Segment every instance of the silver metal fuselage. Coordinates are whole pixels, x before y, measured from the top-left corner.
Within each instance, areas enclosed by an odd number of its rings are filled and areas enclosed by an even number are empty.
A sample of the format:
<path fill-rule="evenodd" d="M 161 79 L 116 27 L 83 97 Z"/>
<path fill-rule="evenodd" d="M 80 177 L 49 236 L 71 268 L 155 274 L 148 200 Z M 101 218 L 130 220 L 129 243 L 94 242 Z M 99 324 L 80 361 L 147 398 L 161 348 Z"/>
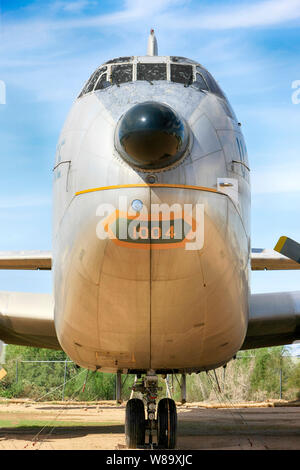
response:
<path fill-rule="evenodd" d="M 69 357 L 82 367 L 104 371 L 198 371 L 214 368 L 228 362 L 241 347 L 247 331 L 250 260 L 250 188 L 244 141 L 237 120 L 230 117 L 222 100 L 212 93 L 199 91 L 193 87 L 167 81 L 147 82 L 135 81 L 88 94 L 76 101 L 69 115 L 59 140 L 54 173 L 54 252 L 53 260 L 55 309 L 55 326 L 60 344 Z M 139 198 L 148 209 L 154 203 L 204 205 L 204 246 L 199 250 L 187 250 L 183 247 L 152 250 L 119 245 L 109 238 L 101 239 L 96 236 L 97 226 L 102 218 L 96 213 L 100 204 L 111 204 L 117 207 L 121 195 L 126 196 L 129 202 Z M 147 184 L 149 173 L 134 169 L 121 158 L 114 145 L 115 128 L 121 116 L 135 104 L 150 100 L 170 105 L 186 121 L 190 129 L 190 142 L 187 154 L 176 166 L 150 173 L 155 176 L 155 184 Z M 244 158 L 241 162 L 239 145 L 243 146 Z M 234 182 L 233 186 L 222 185 L 222 180 Z"/>

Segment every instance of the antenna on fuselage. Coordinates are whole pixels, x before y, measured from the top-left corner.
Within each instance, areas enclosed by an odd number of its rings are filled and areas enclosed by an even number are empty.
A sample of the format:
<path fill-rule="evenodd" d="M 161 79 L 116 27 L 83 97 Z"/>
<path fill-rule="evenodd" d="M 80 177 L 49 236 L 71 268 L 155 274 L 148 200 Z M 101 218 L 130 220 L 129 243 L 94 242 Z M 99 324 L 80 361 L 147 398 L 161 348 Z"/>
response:
<path fill-rule="evenodd" d="M 151 29 L 149 38 L 148 39 L 147 55 L 150 56 L 157 56 L 158 54 L 158 46 L 154 31 L 154 29 Z"/>

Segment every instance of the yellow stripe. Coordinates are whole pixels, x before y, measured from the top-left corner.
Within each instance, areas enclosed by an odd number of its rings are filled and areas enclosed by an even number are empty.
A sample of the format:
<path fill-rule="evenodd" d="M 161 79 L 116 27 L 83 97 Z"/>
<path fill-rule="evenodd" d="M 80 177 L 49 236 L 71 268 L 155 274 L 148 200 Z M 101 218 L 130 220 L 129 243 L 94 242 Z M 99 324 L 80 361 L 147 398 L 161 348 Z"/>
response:
<path fill-rule="evenodd" d="M 178 184 L 163 184 L 157 183 L 151 184 L 142 183 L 138 184 L 117 185 L 102 187 L 89 189 L 76 192 L 75 195 L 76 196 L 83 194 L 100 191 L 115 189 L 131 188 L 148 187 L 152 187 L 173 188 L 199 190 L 217 193 L 220 193 L 215 189 L 206 187 L 198 186 L 194 186 Z"/>
<path fill-rule="evenodd" d="M 287 237 L 285 236 L 281 236 L 278 241 L 274 249 L 276 251 L 280 253 L 281 253 L 282 250 L 285 243 L 287 239 Z"/>

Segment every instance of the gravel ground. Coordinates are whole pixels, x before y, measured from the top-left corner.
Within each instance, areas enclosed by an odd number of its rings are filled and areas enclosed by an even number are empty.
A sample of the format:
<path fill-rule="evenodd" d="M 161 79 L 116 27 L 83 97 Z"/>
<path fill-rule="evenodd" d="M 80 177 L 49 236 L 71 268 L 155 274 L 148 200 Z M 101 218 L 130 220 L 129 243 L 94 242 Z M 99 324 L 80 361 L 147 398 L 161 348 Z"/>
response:
<path fill-rule="evenodd" d="M 36 403 L 18 400 L 9 400 L 0 402 L 0 449 L 5 450 L 51 450 L 126 450 L 124 431 L 125 404 L 117 406 L 114 402 L 80 403 Z M 238 450 L 275 450 L 300 450 L 300 407 L 285 403 L 268 403 L 262 404 L 240 404 L 233 407 L 221 408 L 216 405 L 199 403 L 178 406 L 178 430 L 177 449 Z"/>

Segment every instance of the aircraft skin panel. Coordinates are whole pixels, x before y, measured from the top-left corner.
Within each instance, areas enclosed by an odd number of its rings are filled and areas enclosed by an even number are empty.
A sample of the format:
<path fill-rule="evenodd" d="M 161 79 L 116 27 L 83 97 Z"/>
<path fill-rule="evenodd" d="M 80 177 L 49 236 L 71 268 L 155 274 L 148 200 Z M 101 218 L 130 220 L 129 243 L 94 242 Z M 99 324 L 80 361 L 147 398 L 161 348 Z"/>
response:
<path fill-rule="evenodd" d="M 72 202 L 61 226 L 58 250 L 65 248 L 68 239 L 68 252 L 65 251 L 64 262 L 55 267 L 55 283 L 58 301 L 55 320 L 57 332 L 64 349 L 80 365 L 94 369 L 101 366 L 101 370 L 130 367 L 135 368 L 149 368 L 150 364 L 150 251 L 117 245 L 114 240 L 97 238 L 97 230 L 103 230 L 102 221 L 107 218 L 107 212 L 97 216 L 97 210 L 101 203 L 110 204 L 117 202 L 120 194 L 120 190 L 109 190 L 107 191 L 98 191 L 80 195 Z M 146 206 L 149 195 L 149 188 L 129 188 L 123 191 L 130 202 L 136 198 L 142 199 Z M 60 314 L 63 309 L 64 315 Z"/>
<path fill-rule="evenodd" d="M 100 277 L 99 292 L 98 320 L 100 352 L 98 357 L 102 367 L 114 365 L 119 367 L 137 369 L 142 368 L 147 369 L 151 368 L 150 359 L 151 312 L 150 303 L 150 259 L 151 255 L 149 249 L 135 248 L 131 246 L 123 246 L 109 239 L 104 256 Z M 150 212 L 150 188 L 129 188 L 122 191 L 128 202 L 137 199 L 143 201 L 144 209 Z M 104 357 L 107 352 L 111 352 L 109 358 Z M 111 197 L 110 193 L 105 197 Z"/>
<path fill-rule="evenodd" d="M 164 250 L 151 250 L 151 367 L 157 369 L 199 367 L 208 368 L 213 365 L 220 363 L 225 356 L 231 357 L 240 346 L 246 333 L 248 312 L 247 297 L 248 246 L 246 233 L 242 230 L 241 236 L 231 237 L 234 241 L 239 240 L 238 246 L 233 245 L 229 247 L 228 234 L 227 214 L 236 211 L 231 201 L 225 195 L 186 190 L 180 192 L 163 188 L 151 189 L 151 203 L 167 201 L 171 207 L 177 201 L 187 204 L 203 204 L 206 209 L 204 220 L 204 245 L 201 249 L 188 251 L 184 248 Z M 238 231 L 242 225 L 239 217 L 236 218 L 234 230 Z M 235 299 L 244 298 L 243 305 Z"/>

